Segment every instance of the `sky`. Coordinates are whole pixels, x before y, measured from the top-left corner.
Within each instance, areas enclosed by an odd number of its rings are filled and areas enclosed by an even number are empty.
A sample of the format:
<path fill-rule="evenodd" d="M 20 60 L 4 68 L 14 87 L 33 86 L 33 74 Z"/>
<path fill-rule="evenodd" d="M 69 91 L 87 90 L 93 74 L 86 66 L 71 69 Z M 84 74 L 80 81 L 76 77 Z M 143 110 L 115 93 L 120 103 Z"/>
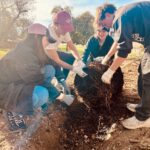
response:
<path fill-rule="evenodd" d="M 52 9 L 56 6 L 63 6 L 61 7 L 69 6 L 73 8 L 72 11 L 72 15 L 75 17 L 81 14 L 86 11 L 89 11 L 93 16 L 95 13 L 96 8 L 102 4 L 102 3 L 107 2 L 113 3 L 116 7 L 119 7 L 125 4 L 127 4 L 133 2 L 140 1 L 138 0 L 35 0 L 35 4 L 33 14 L 34 18 L 34 22 L 43 23 L 41 24 L 48 25 L 51 21 L 51 17 L 50 13 Z M 141 1 L 143 0 L 139 0 Z"/>

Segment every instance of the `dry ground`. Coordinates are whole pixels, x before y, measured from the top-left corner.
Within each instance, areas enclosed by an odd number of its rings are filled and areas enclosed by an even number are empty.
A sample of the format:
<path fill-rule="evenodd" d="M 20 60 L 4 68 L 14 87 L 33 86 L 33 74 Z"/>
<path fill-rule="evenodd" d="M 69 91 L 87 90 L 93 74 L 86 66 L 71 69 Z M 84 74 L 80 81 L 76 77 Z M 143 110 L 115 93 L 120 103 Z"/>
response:
<path fill-rule="evenodd" d="M 125 82 L 123 91 L 122 95 L 118 98 L 121 103 L 113 105 L 112 112 L 104 111 L 108 114 L 102 114 L 102 116 L 107 120 L 103 120 L 101 126 L 97 117 L 98 117 L 94 111 L 92 115 L 81 105 L 83 104 L 79 104 L 79 107 L 74 107 L 78 105 L 76 104 L 68 109 L 63 108 L 58 104 L 52 105 L 50 108 L 50 113 L 48 117 L 43 118 L 40 126 L 36 132 L 31 135 L 27 135 L 25 139 L 23 139 L 26 132 L 22 131 L 14 133 L 9 131 L 3 117 L 2 111 L 0 117 L 0 150 L 7 150 L 14 149 L 14 145 L 23 145 L 17 148 L 21 150 L 23 149 L 28 150 L 133 150 L 146 149 L 144 150 L 150 149 L 150 130 L 147 128 L 143 129 L 131 130 L 124 129 L 119 122 L 123 119 L 133 115 L 133 114 L 128 111 L 125 107 L 125 102 L 138 102 L 139 98 L 137 94 L 137 67 L 139 63 L 139 59 L 135 61 L 130 64 L 132 60 L 128 60 L 123 67 L 124 77 Z M 109 139 L 105 141 L 99 140 L 101 139 L 96 138 L 96 133 L 98 129 L 98 124 L 100 125 L 99 128 L 104 129 L 105 124 L 110 126 L 110 120 L 112 124 L 116 123 L 115 131 L 111 135 Z M 70 80 L 68 84 L 72 85 L 73 80 Z M 111 118 L 108 120 L 106 119 Z"/>

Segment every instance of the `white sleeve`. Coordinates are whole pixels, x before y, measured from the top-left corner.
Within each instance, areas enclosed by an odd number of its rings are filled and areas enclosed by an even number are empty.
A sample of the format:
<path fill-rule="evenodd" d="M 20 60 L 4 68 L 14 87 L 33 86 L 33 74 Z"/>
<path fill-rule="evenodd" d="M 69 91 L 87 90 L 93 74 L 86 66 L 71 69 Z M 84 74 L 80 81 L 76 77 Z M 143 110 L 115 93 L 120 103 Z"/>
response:
<path fill-rule="evenodd" d="M 63 40 L 63 41 L 67 43 L 67 42 L 71 41 L 70 33 L 68 32 L 64 35 Z"/>
<path fill-rule="evenodd" d="M 47 50 L 56 49 L 57 51 L 58 47 L 58 43 L 57 42 L 55 43 L 49 43 L 46 47 L 45 49 Z"/>

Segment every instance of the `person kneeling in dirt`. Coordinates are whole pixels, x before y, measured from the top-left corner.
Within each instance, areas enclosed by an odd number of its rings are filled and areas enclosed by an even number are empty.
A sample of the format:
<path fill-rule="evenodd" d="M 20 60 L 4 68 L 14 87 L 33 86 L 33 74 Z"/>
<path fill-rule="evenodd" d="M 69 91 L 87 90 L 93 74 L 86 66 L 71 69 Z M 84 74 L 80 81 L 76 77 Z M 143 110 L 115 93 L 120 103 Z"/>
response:
<path fill-rule="evenodd" d="M 96 33 L 91 37 L 89 39 L 86 45 L 86 47 L 84 51 L 82 59 L 84 63 L 88 64 L 89 63 L 92 61 L 101 61 L 103 57 L 107 54 L 113 43 L 113 38 L 108 34 L 108 30 L 105 28 L 100 27 L 96 22 L 95 25 L 96 23 L 95 27 Z"/>
<path fill-rule="evenodd" d="M 150 4 L 150 1 L 140 2 L 129 4 L 120 8 L 116 11 L 116 7 L 112 4 L 105 4 L 101 6 L 96 10 L 100 13 L 98 13 L 99 23 L 101 26 L 109 28 L 113 27 L 114 31 L 114 39 L 115 41 L 113 45 L 108 53 L 105 57 L 101 63 L 106 64 L 110 57 L 116 53 L 117 51 L 117 56 L 114 60 L 112 64 L 109 68 L 102 76 L 102 81 L 107 84 L 110 84 L 112 77 L 114 73 L 121 64 L 123 63 L 133 47 L 132 44 L 133 41 L 138 42 L 144 45 L 145 49 L 145 52 L 143 57 L 141 61 L 141 66 L 139 78 L 141 85 L 139 83 L 138 88 L 142 89 L 142 94 L 140 92 L 139 94 L 141 97 L 141 102 L 138 104 L 129 104 L 128 103 L 127 108 L 132 111 L 136 113 L 135 114 L 134 116 L 123 121 L 122 124 L 125 128 L 132 129 L 140 128 L 145 127 L 150 127 L 150 19 L 149 21 L 150 15 Z"/>
<path fill-rule="evenodd" d="M 40 24 L 33 24 L 28 27 L 28 34 L 26 39 L 18 44 L 15 49 L 8 52 L 8 54 L 3 57 L 0 61 L 0 107 L 7 111 L 6 115 L 10 125 L 10 130 L 25 129 L 26 125 L 23 119 L 23 116 L 30 115 L 34 115 L 34 110 L 41 109 L 45 103 L 47 103 L 50 95 L 50 100 L 51 100 L 51 96 L 49 91 L 56 87 L 51 86 L 50 80 L 54 75 L 53 67 L 51 66 L 48 64 L 54 64 L 50 58 L 59 59 L 56 51 L 52 51 L 47 55 L 45 48 L 48 43 L 52 43 L 56 42 L 50 35 L 47 28 Z M 62 94 L 59 91 L 54 98 L 69 105 L 73 102 L 74 98 L 70 95 Z M 62 61 L 61 62 L 63 67 L 71 70 L 80 75 L 83 75 L 82 67 L 78 66 L 72 66 Z M 50 71 L 49 77 L 47 76 L 46 69 L 47 64 Z M 49 80 L 45 83 L 46 76 Z"/>

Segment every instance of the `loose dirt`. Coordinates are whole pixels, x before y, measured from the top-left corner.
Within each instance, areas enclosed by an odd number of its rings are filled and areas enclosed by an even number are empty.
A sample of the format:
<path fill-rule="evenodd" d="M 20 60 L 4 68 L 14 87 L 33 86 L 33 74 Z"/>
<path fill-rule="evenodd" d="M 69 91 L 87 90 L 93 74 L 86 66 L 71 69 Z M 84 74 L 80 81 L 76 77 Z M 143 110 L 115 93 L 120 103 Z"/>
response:
<path fill-rule="evenodd" d="M 135 115 L 126 109 L 126 103 L 131 102 L 135 103 L 139 102 L 139 98 L 137 94 L 137 67 L 140 61 L 136 60 L 130 64 L 132 60 L 128 60 L 122 69 L 124 74 L 124 85 L 122 94 L 115 98 L 112 102 L 109 109 L 104 105 L 96 105 L 94 109 L 89 107 L 86 103 L 82 102 L 82 98 L 77 95 L 75 101 L 73 105 L 67 108 L 58 103 L 51 105 L 48 116 L 43 117 L 41 123 L 39 127 L 34 133 L 30 135 L 25 139 L 21 138 L 27 133 L 25 131 L 15 132 L 10 132 L 7 127 L 7 125 L 1 111 L 0 112 L 0 150 L 9 150 L 14 149 L 14 146 L 21 142 L 21 146 L 17 149 L 24 150 L 22 149 L 29 150 L 129 150 L 150 149 L 150 130 L 147 128 L 138 129 L 134 130 L 128 130 L 123 128 L 120 123 L 122 120 L 131 116 Z M 73 83 L 73 75 L 69 81 L 69 83 L 72 88 L 72 92 L 74 92 Z"/>

